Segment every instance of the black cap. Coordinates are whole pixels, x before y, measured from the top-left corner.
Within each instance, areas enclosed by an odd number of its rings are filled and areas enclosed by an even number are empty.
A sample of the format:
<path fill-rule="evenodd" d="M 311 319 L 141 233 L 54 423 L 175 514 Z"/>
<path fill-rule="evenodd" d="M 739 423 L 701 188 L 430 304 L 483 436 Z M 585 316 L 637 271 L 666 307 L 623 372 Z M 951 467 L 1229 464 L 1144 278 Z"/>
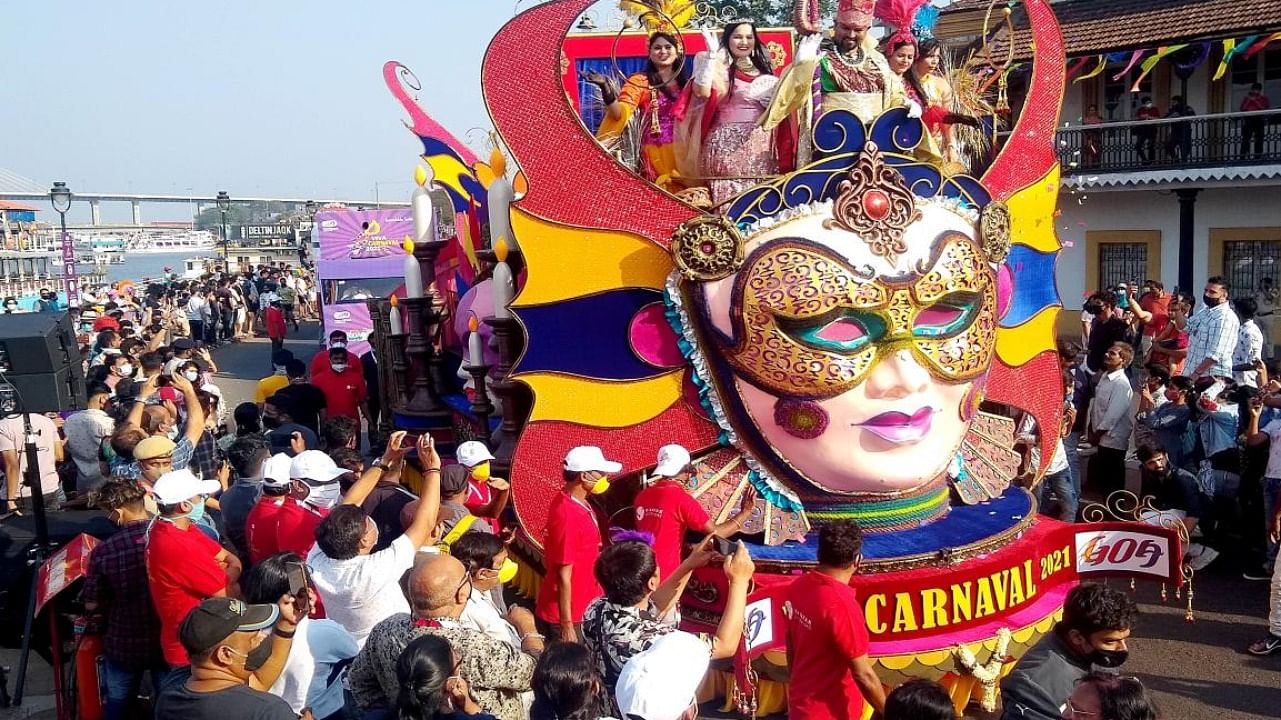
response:
<path fill-rule="evenodd" d="M 440 481 L 441 491 L 441 495 L 447 497 L 458 494 L 468 487 L 469 471 L 461 465 L 450 465 L 443 468 Z"/>
<path fill-rule="evenodd" d="M 294 355 L 290 350 L 285 349 L 281 349 L 274 352 L 272 356 L 272 364 L 279 366 L 285 366 L 296 357 Z"/>
<path fill-rule="evenodd" d="M 172 346 L 175 350 L 182 351 L 194 349 L 195 345 L 194 341 L 190 338 L 185 337 L 181 337 L 174 340 Z"/>
<path fill-rule="evenodd" d="M 180 641 L 191 657 L 201 655 L 216 647 L 235 632 L 256 632 L 272 626 L 280 615 L 277 605 L 262 604 L 250 605 L 238 599 L 218 597 L 204 600 L 187 614 L 177 631 Z"/>

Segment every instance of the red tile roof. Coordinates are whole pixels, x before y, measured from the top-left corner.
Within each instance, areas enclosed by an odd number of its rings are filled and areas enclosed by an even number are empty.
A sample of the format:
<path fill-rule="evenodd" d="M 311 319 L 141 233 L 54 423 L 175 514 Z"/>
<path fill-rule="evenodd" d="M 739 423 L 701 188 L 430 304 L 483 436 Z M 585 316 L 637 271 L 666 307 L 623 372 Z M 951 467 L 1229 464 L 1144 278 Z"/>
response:
<path fill-rule="evenodd" d="M 23 203 L 12 201 L 0 200 L 0 210 L 25 211 L 38 211 L 37 207 Z"/>
<path fill-rule="evenodd" d="M 1052 4 L 1063 30 L 1068 57 L 1166 45 L 1198 40 L 1202 41 L 1281 31 L 1281 0 L 1061 0 Z M 970 11 L 981 13 L 988 3 L 981 0 L 959 0 L 947 8 L 948 13 Z M 1030 32 L 1016 29 L 1016 55 L 1024 59 L 1030 55 Z M 1016 27 L 1026 27 L 1026 16 L 1016 9 L 1014 17 Z"/>

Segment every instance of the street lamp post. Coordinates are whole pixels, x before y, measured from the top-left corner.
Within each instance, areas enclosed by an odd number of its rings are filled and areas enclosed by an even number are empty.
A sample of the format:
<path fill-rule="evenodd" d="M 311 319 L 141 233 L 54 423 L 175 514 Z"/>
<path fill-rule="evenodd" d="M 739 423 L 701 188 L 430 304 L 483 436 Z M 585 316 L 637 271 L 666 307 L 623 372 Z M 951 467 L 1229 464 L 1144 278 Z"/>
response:
<path fill-rule="evenodd" d="M 231 200 L 226 190 L 220 190 L 217 195 L 215 200 L 218 208 L 221 214 L 222 238 L 224 261 L 224 272 L 229 272 L 230 267 L 229 252 L 229 228 L 227 222 L 227 214 L 231 204 Z"/>
<path fill-rule="evenodd" d="M 55 182 L 49 193 L 52 207 L 60 215 L 60 245 L 63 267 L 63 286 L 69 309 L 79 306 L 78 273 L 73 243 L 67 231 L 66 220 L 66 214 L 70 209 L 72 193 L 65 182 Z"/>

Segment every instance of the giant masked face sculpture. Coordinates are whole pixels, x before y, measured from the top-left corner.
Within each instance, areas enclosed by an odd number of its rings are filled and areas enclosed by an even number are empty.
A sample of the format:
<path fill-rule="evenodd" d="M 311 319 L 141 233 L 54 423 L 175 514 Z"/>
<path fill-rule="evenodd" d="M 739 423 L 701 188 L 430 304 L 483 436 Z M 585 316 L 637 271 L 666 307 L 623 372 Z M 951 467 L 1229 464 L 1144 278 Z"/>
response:
<path fill-rule="evenodd" d="M 790 509 L 804 506 L 812 516 L 880 517 L 893 526 L 928 521 L 946 513 L 949 479 L 970 502 L 1001 494 L 1004 483 L 986 468 L 967 472 L 979 454 L 972 447 L 984 437 L 970 434 L 993 355 L 998 319 L 1009 297 L 1009 276 L 998 271 L 1009 250 L 1008 212 L 971 177 L 947 177 L 908 155 L 920 138 L 920 123 L 901 109 L 880 116 L 868 139 L 858 119 L 842 111 L 825 114 L 815 135 L 827 157 L 799 172 L 748 192 L 729 207 L 727 217 L 702 217 L 681 226 L 670 247 L 679 269 L 668 284 L 669 297 L 681 310 L 674 315 L 703 384 L 709 410 L 750 456 L 757 483 L 772 501 Z"/>
<path fill-rule="evenodd" d="M 868 126 L 846 111 L 827 112 L 817 120 L 811 137 L 817 161 L 745 192 L 716 214 L 701 212 L 646 182 L 597 146 L 563 96 L 560 45 L 545 35 L 570 25 L 590 0 L 564 0 L 533 8 L 509 24 L 490 47 L 485 66 L 486 98 L 498 129 L 529 181 L 529 192 L 515 205 L 511 221 L 529 272 L 512 308 L 527 343 L 512 375 L 533 392 L 533 406 L 513 457 L 515 509 L 537 543 L 559 478 L 558 460 L 566 447 L 599 444 L 637 473 L 651 466 L 659 446 L 676 441 L 695 451 L 695 473 L 687 489 L 719 520 L 729 516 L 749 484 L 762 496 L 747 529 L 774 545 L 801 536 L 815 523 L 852 516 L 871 534 L 897 533 L 950 524 L 958 530 L 907 543 L 918 556 L 1007 535 L 1033 514 L 1026 492 L 1009 484 L 1021 461 L 1014 447 L 1016 409 L 1030 413 L 1040 427 L 1057 427 L 1063 399 L 1052 331 L 1058 299 L 1050 278 L 1058 245 L 1051 228 L 1058 172 L 1051 138 L 1062 89 L 1061 68 L 1040 69 L 1025 107 L 1048 109 L 1022 119 L 997 161 L 983 178 L 944 174 L 916 157 L 924 126 L 903 109 L 888 110 Z M 1060 42 L 1044 1 L 1030 0 L 1027 10 L 1050 29 L 1036 40 L 1053 55 Z M 1039 436 L 1042 461 L 1052 455 L 1054 434 Z M 885 553 L 903 552 L 900 533 Z"/>

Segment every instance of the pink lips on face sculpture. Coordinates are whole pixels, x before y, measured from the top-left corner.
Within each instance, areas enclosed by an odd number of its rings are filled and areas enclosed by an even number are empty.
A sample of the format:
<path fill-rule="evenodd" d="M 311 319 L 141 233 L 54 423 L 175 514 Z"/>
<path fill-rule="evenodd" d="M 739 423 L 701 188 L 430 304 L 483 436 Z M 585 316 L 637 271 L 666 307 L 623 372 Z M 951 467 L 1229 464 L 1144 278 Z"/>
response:
<path fill-rule="evenodd" d="M 918 442 L 928 434 L 931 428 L 933 417 L 936 411 L 930 407 L 923 407 L 911 415 L 895 411 L 882 413 L 856 426 L 872 433 L 888 442 L 896 444 L 906 444 Z"/>

